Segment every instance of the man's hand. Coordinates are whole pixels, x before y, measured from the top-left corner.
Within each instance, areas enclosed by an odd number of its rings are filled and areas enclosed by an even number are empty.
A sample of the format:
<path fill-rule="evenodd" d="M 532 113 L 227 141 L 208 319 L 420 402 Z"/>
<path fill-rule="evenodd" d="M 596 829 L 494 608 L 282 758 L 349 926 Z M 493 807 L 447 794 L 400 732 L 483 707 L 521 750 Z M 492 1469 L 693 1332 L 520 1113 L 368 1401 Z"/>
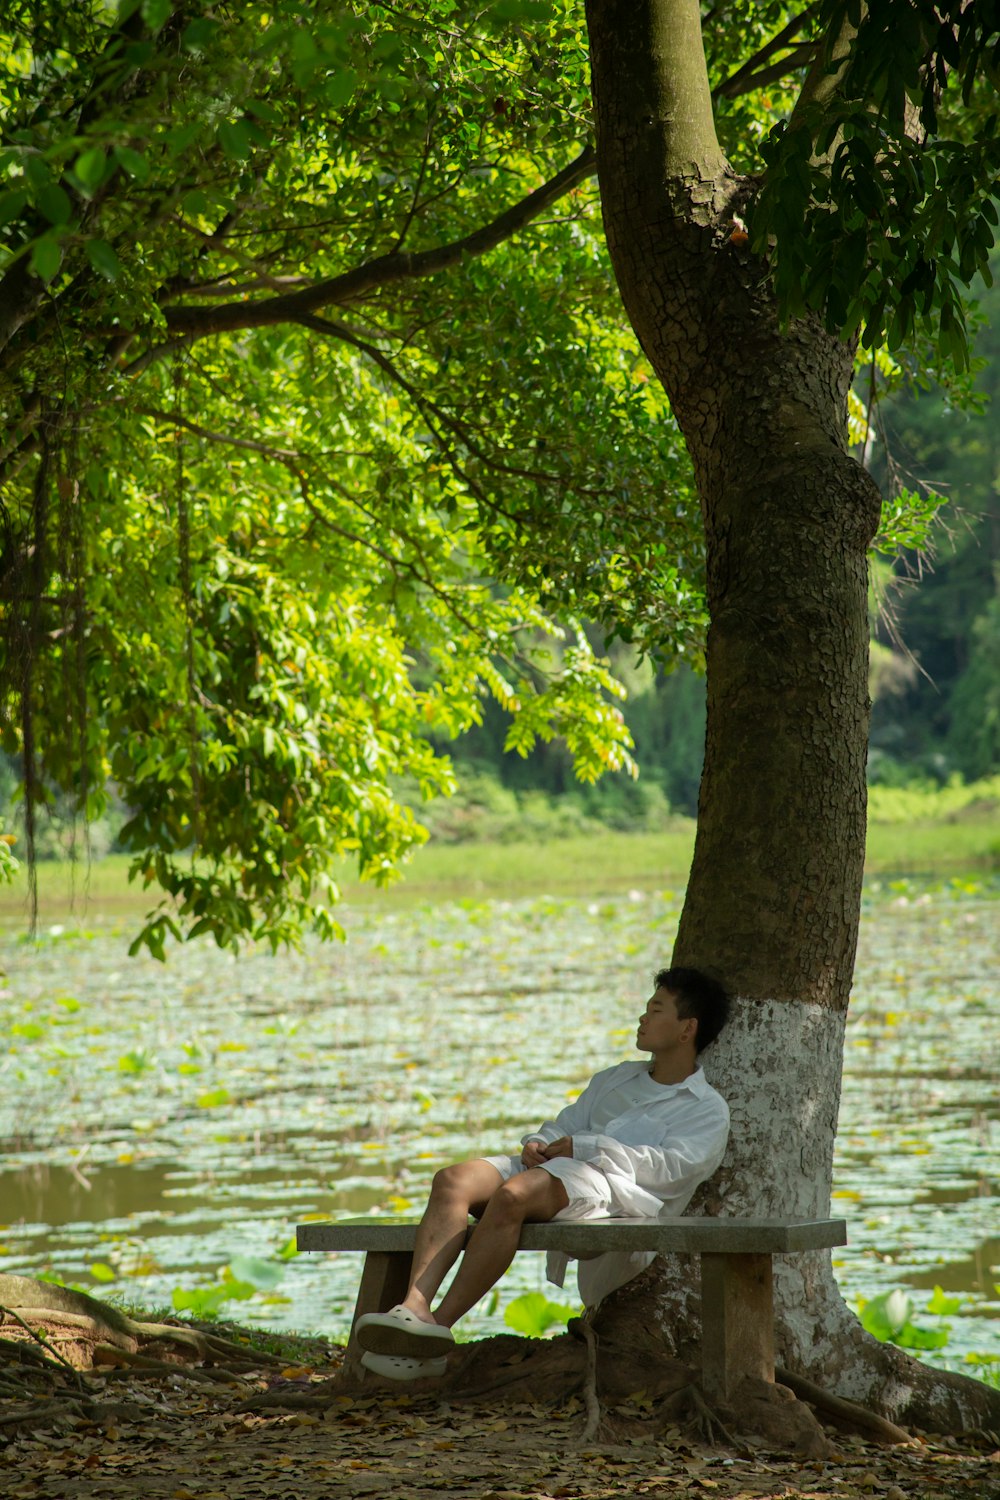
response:
<path fill-rule="evenodd" d="M 533 1140 L 526 1143 L 521 1154 L 522 1164 L 527 1168 L 533 1168 L 539 1166 L 546 1158 L 546 1147 L 544 1142 Z"/>
<path fill-rule="evenodd" d="M 571 1136 L 565 1136 L 544 1146 L 543 1153 L 545 1160 L 551 1160 L 557 1157 L 573 1158 L 573 1142 Z"/>

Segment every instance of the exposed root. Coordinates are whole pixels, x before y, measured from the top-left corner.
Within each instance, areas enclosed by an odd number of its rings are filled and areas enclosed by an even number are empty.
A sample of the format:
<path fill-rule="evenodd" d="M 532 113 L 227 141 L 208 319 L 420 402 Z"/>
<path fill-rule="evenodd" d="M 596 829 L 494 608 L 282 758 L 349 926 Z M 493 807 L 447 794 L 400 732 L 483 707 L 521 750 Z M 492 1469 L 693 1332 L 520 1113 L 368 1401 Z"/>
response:
<path fill-rule="evenodd" d="M 790 1388 L 798 1399 L 806 1402 L 820 1412 L 839 1428 L 859 1433 L 876 1441 L 888 1444 L 900 1444 L 913 1442 L 912 1435 L 902 1428 L 864 1407 L 828 1392 L 804 1377 L 779 1367 L 775 1376 L 781 1384 Z"/>
<path fill-rule="evenodd" d="M 714 1445 L 722 1443 L 734 1448 L 740 1448 L 740 1442 L 728 1429 L 719 1414 L 707 1403 L 698 1386 L 692 1383 L 672 1393 L 662 1404 L 659 1412 L 661 1429 L 683 1423 L 706 1443 Z"/>
<path fill-rule="evenodd" d="M 110 1344 L 98 1344 L 93 1351 L 93 1362 L 95 1366 L 116 1366 L 140 1374 L 171 1375 L 198 1382 L 239 1385 L 243 1383 L 241 1376 L 231 1371 L 223 1369 L 191 1367 L 173 1362 L 163 1361 L 125 1350 Z"/>
<path fill-rule="evenodd" d="M 157 1323 L 133 1320 L 119 1309 L 71 1289 L 18 1276 L 0 1274 L 0 1323 L 7 1314 L 70 1370 L 74 1366 L 54 1349 L 50 1341 L 35 1330 L 38 1323 L 75 1330 L 89 1344 L 112 1347 L 126 1354 L 136 1354 L 149 1345 L 175 1350 L 184 1358 L 206 1364 L 223 1363 L 230 1367 L 281 1366 L 279 1357 L 257 1350 L 250 1350 L 215 1333 L 171 1322 Z"/>
<path fill-rule="evenodd" d="M 24 1319 L 16 1309 L 0 1304 L 0 1327 L 8 1317 L 12 1319 L 24 1329 L 53 1359 L 79 1378 L 73 1366 L 50 1343 L 43 1333 L 37 1328 L 32 1328 Z"/>
<path fill-rule="evenodd" d="M 0 1338 L 0 1362 L 8 1367 L 16 1366 L 23 1371 L 30 1370 L 36 1372 L 45 1370 L 63 1378 L 64 1366 L 62 1362 L 58 1363 L 41 1352 L 32 1345 L 20 1340 Z"/>
<path fill-rule="evenodd" d="M 597 1335 L 589 1324 L 583 1320 L 580 1325 L 587 1347 L 587 1363 L 583 1389 L 587 1418 L 580 1442 L 585 1444 L 595 1441 L 601 1426 L 601 1409 L 597 1394 L 597 1367 L 598 1345 Z"/>

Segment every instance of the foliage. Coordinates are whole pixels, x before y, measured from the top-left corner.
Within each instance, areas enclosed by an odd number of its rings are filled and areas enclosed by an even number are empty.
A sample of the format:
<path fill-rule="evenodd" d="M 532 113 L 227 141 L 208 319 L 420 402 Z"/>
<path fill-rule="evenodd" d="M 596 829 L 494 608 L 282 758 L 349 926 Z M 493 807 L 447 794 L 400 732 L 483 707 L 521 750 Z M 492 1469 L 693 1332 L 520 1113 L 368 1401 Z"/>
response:
<path fill-rule="evenodd" d="M 996 738 L 996 605 L 1000 559 L 1000 535 L 996 523 L 996 449 L 991 418 L 977 419 L 959 406 L 949 387 L 897 389 L 877 411 L 880 440 L 872 449 L 872 467 L 885 490 L 895 487 L 947 495 L 950 502 L 929 542 L 909 541 L 894 565 L 877 628 L 879 642 L 908 651 L 913 670 L 890 700 L 876 702 L 873 716 L 871 765 L 880 777 L 931 776 L 940 781 L 957 772 L 969 779 L 986 776 L 1000 768 L 1000 746 Z M 981 296 L 983 321 L 975 344 L 983 359 L 976 378 L 983 401 L 991 407 L 1000 391 L 1000 342 L 994 329 L 1000 290 L 995 288 Z"/>
<path fill-rule="evenodd" d="M 543 1338 L 554 1328 L 564 1328 L 570 1319 L 580 1314 L 582 1308 L 552 1302 L 541 1292 L 527 1292 L 509 1302 L 504 1311 L 504 1322 L 516 1332 L 531 1338 Z"/>
<path fill-rule="evenodd" d="M 227 1302 L 249 1300 L 260 1292 L 273 1293 L 283 1277 L 283 1266 L 260 1257 L 238 1256 L 223 1268 L 216 1282 L 188 1288 L 175 1287 L 171 1295 L 172 1305 L 175 1311 L 189 1313 L 194 1319 L 215 1319 Z"/>
<path fill-rule="evenodd" d="M 891 1342 L 903 1348 L 929 1350 L 942 1348 L 947 1344 L 951 1325 L 943 1321 L 945 1317 L 958 1311 L 964 1303 L 963 1297 L 947 1297 L 940 1286 L 935 1286 L 933 1293 L 926 1305 L 926 1313 L 939 1319 L 937 1327 L 928 1329 L 913 1322 L 914 1300 L 898 1288 L 870 1300 L 858 1299 L 857 1308 L 863 1328 L 882 1342 Z"/>
<path fill-rule="evenodd" d="M 963 295 L 978 273 L 990 281 L 989 259 L 999 218 L 994 193 L 1000 165 L 996 77 L 987 57 L 996 23 L 986 0 L 932 6 L 927 0 L 879 0 L 863 7 L 854 0 L 828 0 L 814 11 L 814 72 L 787 120 L 777 123 L 762 151 L 768 171 L 753 217 L 754 246 L 764 252 L 772 235 L 777 243 L 772 260 L 776 289 L 790 315 L 819 310 L 828 328 L 849 335 L 859 330 L 868 349 L 886 340 L 893 350 L 931 333 L 941 364 L 968 362 Z"/>
<path fill-rule="evenodd" d="M 4 31 L 3 251 L 0 405 L 12 437 L 3 470 L 10 535 L 4 563 L 5 749 L 23 757 L 29 856 L 46 787 L 69 790 L 89 817 L 102 813 L 110 777 L 132 812 L 122 836 L 142 882 L 168 893 L 138 938 L 160 956 L 168 934 L 295 941 L 304 924 L 335 936 L 333 859 L 352 852 L 364 878 L 388 880 L 425 834 L 391 789 L 403 771 L 431 798 L 455 785 L 442 742 L 479 721 L 490 697 L 512 718 L 507 743 L 519 755 L 558 734 L 583 780 L 631 763 L 614 681 L 572 619 L 581 610 L 648 648 L 698 657 L 704 626 L 696 520 L 675 427 L 622 324 L 599 236 L 586 145 L 584 58 L 577 26 L 560 7 L 529 32 L 519 5 L 482 17 L 379 7 L 250 6 L 226 14 L 200 6 L 14 8 Z"/>
<path fill-rule="evenodd" d="M 877 824 L 911 824 L 915 822 L 954 822 L 964 814 L 980 818 L 989 808 L 1000 809 L 1000 774 L 974 782 L 965 783 L 955 775 L 943 786 L 927 781 L 911 781 L 904 786 L 876 785 L 869 788 L 869 822 Z"/>
<path fill-rule="evenodd" d="M 11 834 L 0 832 L 0 885 L 9 883 L 14 880 L 18 869 L 19 863 L 12 851 L 12 847 L 15 842 L 15 837 Z M 4 826 L 3 820 L 0 819 L 0 831 Z"/>

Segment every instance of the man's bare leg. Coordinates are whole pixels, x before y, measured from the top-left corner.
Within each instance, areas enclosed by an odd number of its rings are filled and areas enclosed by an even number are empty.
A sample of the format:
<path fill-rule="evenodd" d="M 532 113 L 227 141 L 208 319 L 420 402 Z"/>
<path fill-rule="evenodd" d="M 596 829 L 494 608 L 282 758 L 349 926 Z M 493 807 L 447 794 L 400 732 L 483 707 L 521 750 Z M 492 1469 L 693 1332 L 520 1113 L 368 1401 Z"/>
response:
<path fill-rule="evenodd" d="M 416 1235 L 409 1290 L 402 1303 L 424 1321 L 435 1322 L 430 1310 L 430 1304 L 446 1275 L 464 1248 L 470 1212 L 480 1215 L 503 1181 L 500 1172 L 486 1160 L 473 1160 L 442 1169 L 434 1177 L 429 1201 Z"/>
<path fill-rule="evenodd" d="M 561 1180 L 541 1168 L 533 1168 L 506 1181 L 492 1194 L 470 1239 L 455 1279 L 433 1315 L 433 1321 L 449 1327 L 480 1300 L 499 1279 L 510 1265 L 516 1253 L 522 1227 L 525 1222 L 547 1222 L 568 1205 L 568 1194 Z"/>

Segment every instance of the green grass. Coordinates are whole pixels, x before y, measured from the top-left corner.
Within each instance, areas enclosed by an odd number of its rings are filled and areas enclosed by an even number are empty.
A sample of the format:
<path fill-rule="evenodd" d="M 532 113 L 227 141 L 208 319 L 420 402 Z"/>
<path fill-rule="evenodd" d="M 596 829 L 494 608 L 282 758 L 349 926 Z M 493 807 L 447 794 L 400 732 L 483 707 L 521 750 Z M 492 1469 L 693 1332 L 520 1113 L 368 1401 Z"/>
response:
<path fill-rule="evenodd" d="M 447 844 L 434 842 L 418 851 L 402 879 L 386 892 L 358 882 L 346 860 L 340 877 L 348 903 L 389 903 L 474 898 L 512 899 L 541 894 L 576 896 L 609 894 L 630 889 L 682 889 L 687 880 L 694 840 L 694 820 L 678 819 L 670 832 L 633 835 L 611 831 L 546 841 Z M 869 830 L 866 870 L 871 875 L 943 874 L 1000 868 L 1000 809 L 979 803 L 932 821 L 873 823 Z M 118 916 L 130 919 L 155 904 L 155 894 L 127 884 L 128 857 L 114 854 L 87 867 L 49 861 L 38 865 L 40 918 L 45 922 L 61 921 L 71 912 L 91 920 Z M 26 881 L 23 870 L 16 883 L 0 892 L 0 921 L 12 926 L 27 920 Z"/>

